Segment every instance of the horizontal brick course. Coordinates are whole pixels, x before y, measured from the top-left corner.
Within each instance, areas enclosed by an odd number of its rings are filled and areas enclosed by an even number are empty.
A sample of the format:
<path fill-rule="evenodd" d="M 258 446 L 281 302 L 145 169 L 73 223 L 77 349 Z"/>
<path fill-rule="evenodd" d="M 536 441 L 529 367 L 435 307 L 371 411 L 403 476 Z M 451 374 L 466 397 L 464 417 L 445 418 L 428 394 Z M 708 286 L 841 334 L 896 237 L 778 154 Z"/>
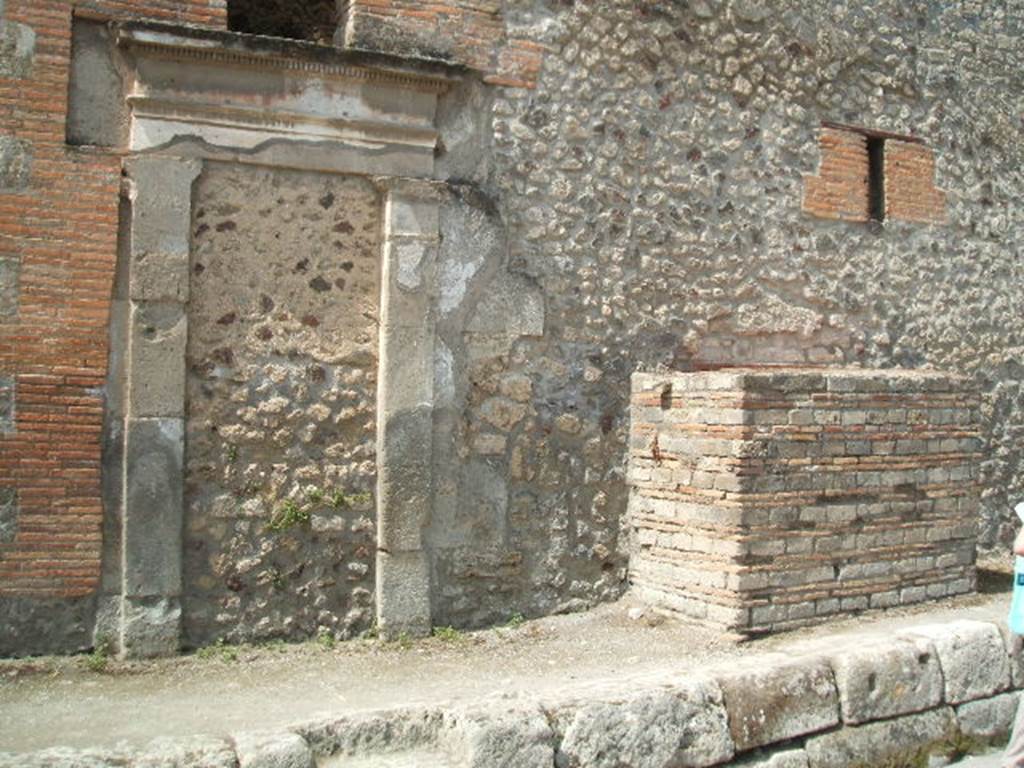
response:
<path fill-rule="evenodd" d="M 225 0 L 99 0 L 77 4 L 61 0 L 9 0 L 2 6 L 4 21 L 29 28 L 34 35 L 34 52 L 28 65 L 0 74 L 0 134 L 30 152 L 31 164 L 15 190 L 0 184 L 0 253 L 6 265 L 17 264 L 17 283 L 0 288 L 4 303 L 0 313 L 0 379 L 14 381 L 13 429 L 0 428 L 0 488 L 18 488 L 17 532 L 12 541 L 0 541 L 0 596 L 75 597 L 93 593 L 99 581 L 101 540 L 100 465 L 103 400 L 101 392 L 106 377 L 108 313 L 116 256 L 118 206 L 121 181 L 119 157 L 65 146 L 65 117 L 73 13 L 149 18 L 224 28 L 226 16 Z"/>
<path fill-rule="evenodd" d="M 957 377 L 909 372 L 765 371 L 633 376 L 629 470 L 631 523 L 639 546 L 632 562 L 633 584 L 654 603 L 743 632 L 762 632 L 804 623 L 835 613 L 914 602 L 973 590 L 980 445 L 978 400 Z"/>
<path fill-rule="evenodd" d="M 546 50 L 542 44 L 508 35 L 501 3 L 471 0 L 425 3 L 412 0 L 348 0 L 342 7 L 343 42 L 346 46 L 405 56 L 416 55 L 447 61 L 480 71 L 488 84 L 525 88 L 535 87 Z"/>

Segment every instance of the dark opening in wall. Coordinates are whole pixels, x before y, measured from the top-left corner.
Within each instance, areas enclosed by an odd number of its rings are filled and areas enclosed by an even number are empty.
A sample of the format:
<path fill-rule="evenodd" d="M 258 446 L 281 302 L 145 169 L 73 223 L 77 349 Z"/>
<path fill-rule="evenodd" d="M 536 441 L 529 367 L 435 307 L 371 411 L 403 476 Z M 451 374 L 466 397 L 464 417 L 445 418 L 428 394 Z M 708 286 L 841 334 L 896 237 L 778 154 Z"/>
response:
<path fill-rule="evenodd" d="M 869 216 L 871 220 L 882 222 L 885 216 L 884 146 L 885 142 L 884 138 L 868 136 L 867 141 L 867 146 L 869 166 L 868 183 L 869 205 Z"/>
<path fill-rule="evenodd" d="M 228 26 L 231 31 L 309 41 L 325 44 L 331 44 L 337 25 L 338 16 L 336 0 L 228 0 Z"/>

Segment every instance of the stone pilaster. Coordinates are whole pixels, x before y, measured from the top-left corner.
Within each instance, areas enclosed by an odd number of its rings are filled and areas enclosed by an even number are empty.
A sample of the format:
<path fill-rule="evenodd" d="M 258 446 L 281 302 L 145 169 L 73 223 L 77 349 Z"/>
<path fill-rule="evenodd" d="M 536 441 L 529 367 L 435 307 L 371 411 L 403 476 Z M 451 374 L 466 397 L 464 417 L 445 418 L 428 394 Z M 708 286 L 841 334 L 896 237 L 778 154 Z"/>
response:
<path fill-rule="evenodd" d="M 429 560 L 423 541 L 424 530 L 429 522 L 433 500 L 432 465 L 432 442 L 434 403 L 434 354 L 435 350 L 434 277 L 439 239 L 439 204 L 435 185 L 421 182 L 403 182 L 390 185 L 386 192 L 384 257 L 382 285 L 378 411 L 378 517 L 377 614 L 379 627 L 387 636 L 399 633 L 427 634 L 431 626 L 431 592 Z"/>
<path fill-rule="evenodd" d="M 187 337 L 191 188 L 202 167 L 199 161 L 157 157 L 134 158 L 128 166 L 132 184 L 132 218 L 129 275 L 129 313 L 124 442 L 124 511 L 122 531 L 122 592 L 119 641 L 121 654 L 132 657 L 144 657 L 175 653 L 178 649 L 181 619 L 181 568 L 185 395 L 185 348 Z"/>

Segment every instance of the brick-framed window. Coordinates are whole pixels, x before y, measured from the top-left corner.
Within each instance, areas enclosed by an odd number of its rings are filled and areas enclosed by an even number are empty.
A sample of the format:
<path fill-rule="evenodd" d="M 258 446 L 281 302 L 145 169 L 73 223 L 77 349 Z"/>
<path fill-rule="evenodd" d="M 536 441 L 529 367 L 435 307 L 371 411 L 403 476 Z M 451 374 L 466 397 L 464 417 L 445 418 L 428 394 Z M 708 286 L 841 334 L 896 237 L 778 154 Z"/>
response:
<path fill-rule="evenodd" d="M 937 224 L 945 222 L 945 193 L 934 185 L 935 156 L 922 138 L 831 122 L 822 122 L 820 137 L 821 160 L 818 175 L 805 176 L 803 210 L 811 216 L 854 222 L 882 221 L 888 219 Z"/>

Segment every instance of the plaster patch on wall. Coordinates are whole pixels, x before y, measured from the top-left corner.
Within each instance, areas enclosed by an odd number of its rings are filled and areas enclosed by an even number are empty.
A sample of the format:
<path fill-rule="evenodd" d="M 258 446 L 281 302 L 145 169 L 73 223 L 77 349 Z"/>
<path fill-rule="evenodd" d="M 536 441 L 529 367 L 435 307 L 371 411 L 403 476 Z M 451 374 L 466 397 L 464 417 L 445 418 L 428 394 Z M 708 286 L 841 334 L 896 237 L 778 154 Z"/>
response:
<path fill-rule="evenodd" d="M 20 260 L 16 257 L 0 257 L 0 317 L 9 317 L 17 314 L 19 299 Z"/>
<path fill-rule="evenodd" d="M 0 19 L 0 76 L 11 78 L 24 78 L 31 74 L 36 44 L 36 35 L 32 28 L 24 24 L 7 21 Z M 0 14 L 4 10 L 0 6 Z"/>
<path fill-rule="evenodd" d="M 735 321 L 736 329 L 740 334 L 785 333 L 797 334 L 802 337 L 809 338 L 822 326 L 823 318 L 821 314 L 811 309 L 789 303 L 776 296 L 762 292 L 756 302 L 742 304 L 737 308 Z"/>
<path fill-rule="evenodd" d="M 400 241 L 389 244 L 389 248 L 396 248 L 398 265 L 397 281 L 401 287 L 407 290 L 417 290 L 423 284 L 423 265 L 429 244 L 419 241 Z"/>
<path fill-rule="evenodd" d="M 445 407 L 453 404 L 455 399 L 454 360 L 452 352 L 444 342 L 438 339 L 435 348 L 435 373 L 434 377 L 435 391 L 435 406 L 440 407 Z"/>
<path fill-rule="evenodd" d="M 13 377 L 0 375 L 0 434 L 12 433 L 15 429 L 15 383 Z"/>
<path fill-rule="evenodd" d="M 32 150 L 29 142 L 6 135 L 0 135 L 0 192 L 21 192 L 28 186 L 31 177 L 32 163 Z"/>
<path fill-rule="evenodd" d="M 14 541 L 17 532 L 18 520 L 17 489 L 5 487 L 0 489 L 0 543 L 8 543 Z"/>
<path fill-rule="evenodd" d="M 540 291 L 523 278 L 502 272 L 488 287 L 466 328 L 470 333 L 505 334 L 512 338 L 524 336 L 542 336 L 544 329 L 544 301 Z"/>
<path fill-rule="evenodd" d="M 500 260 L 505 249 L 504 233 L 497 218 L 483 208 L 488 202 L 474 189 L 457 188 L 452 203 L 442 208 L 441 229 L 444 244 L 438 278 L 439 307 L 443 316 L 451 315 L 460 308 L 473 280 L 486 265 Z"/>
<path fill-rule="evenodd" d="M 460 306 L 465 296 L 470 282 L 483 265 L 485 259 L 481 256 L 470 256 L 463 261 L 448 260 L 441 264 L 439 278 L 439 307 L 444 315 L 449 314 Z"/>

